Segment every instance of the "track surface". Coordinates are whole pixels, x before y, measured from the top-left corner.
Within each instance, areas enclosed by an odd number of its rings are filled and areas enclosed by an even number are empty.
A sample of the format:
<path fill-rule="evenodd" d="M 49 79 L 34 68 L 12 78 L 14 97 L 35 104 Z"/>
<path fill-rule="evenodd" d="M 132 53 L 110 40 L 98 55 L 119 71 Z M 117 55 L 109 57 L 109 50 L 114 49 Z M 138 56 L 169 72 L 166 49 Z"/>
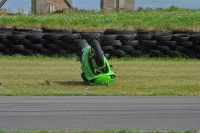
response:
<path fill-rule="evenodd" d="M 0 97 L 0 129 L 12 131 L 21 130 L 93 130 L 118 129 L 150 130 L 200 130 L 200 97 Z"/>

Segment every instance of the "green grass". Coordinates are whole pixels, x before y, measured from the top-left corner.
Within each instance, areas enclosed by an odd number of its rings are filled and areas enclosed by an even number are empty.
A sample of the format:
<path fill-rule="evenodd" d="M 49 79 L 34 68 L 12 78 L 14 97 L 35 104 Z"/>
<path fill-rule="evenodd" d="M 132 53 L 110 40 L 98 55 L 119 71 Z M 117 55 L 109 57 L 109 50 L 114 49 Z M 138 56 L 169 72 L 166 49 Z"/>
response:
<path fill-rule="evenodd" d="M 0 79 L 0 95 L 3 96 L 72 96 L 70 95 L 77 96 L 200 96 L 200 74 L 199 72 L 200 64 L 199 60 L 178 58 L 179 59 L 165 59 L 157 58 L 153 59 L 149 58 L 134 58 L 112 59 L 108 62 L 113 65 L 113 69 L 117 76 L 116 81 L 113 86 L 90 86 L 84 85 L 80 75 L 81 71 L 80 64 L 75 58 L 53 57 L 34 56 L 26 57 L 19 55 L 17 56 L 1 56 Z"/>
<path fill-rule="evenodd" d="M 181 30 L 187 30 L 200 31 L 200 10 L 195 10 L 183 9 L 172 7 L 168 9 L 158 10 L 144 10 L 140 12 L 122 12 L 118 13 L 114 12 L 109 13 L 101 12 L 75 12 L 64 14 L 58 14 L 36 15 L 18 15 L 0 14 L 0 26 L 6 27 L 29 28 L 39 29 L 43 28 L 68 29 L 82 30 L 89 31 L 103 31 L 106 29 L 136 30 L 138 29 L 149 30 L 155 30 L 159 32 L 168 32 L 176 29 L 176 30 L 180 29 Z"/>

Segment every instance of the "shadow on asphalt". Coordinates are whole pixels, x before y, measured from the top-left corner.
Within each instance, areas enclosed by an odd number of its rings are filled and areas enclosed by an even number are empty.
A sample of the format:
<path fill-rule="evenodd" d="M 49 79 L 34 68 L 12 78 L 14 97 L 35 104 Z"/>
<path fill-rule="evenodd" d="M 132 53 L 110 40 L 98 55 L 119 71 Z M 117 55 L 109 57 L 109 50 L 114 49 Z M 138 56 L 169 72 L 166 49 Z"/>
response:
<path fill-rule="evenodd" d="M 83 81 L 53 81 L 56 83 L 62 86 L 74 86 L 85 85 Z"/>

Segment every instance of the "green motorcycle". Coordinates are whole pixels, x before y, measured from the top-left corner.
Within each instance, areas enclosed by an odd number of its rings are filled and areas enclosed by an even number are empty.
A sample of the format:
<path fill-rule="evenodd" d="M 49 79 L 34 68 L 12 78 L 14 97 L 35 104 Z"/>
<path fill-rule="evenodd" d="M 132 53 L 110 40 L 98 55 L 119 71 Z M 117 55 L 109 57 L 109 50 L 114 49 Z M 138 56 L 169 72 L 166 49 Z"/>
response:
<path fill-rule="evenodd" d="M 81 67 L 82 71 L 81 76 L 85 83 L 89 84 L 90 85 L 112 85 L 114 82 L 116 77 L 115 73 L 111 70 L 111 66 L 109 65 L 108 61 L 104 55 L 102 50 L 98 41 L 94 39 L 94 40 L 91 41 L 91 46 L 85 41 L 81 41 L 78 45 L 80 52 L 81 53 L 77 54 L 78 59 L 81 63 Z"/>

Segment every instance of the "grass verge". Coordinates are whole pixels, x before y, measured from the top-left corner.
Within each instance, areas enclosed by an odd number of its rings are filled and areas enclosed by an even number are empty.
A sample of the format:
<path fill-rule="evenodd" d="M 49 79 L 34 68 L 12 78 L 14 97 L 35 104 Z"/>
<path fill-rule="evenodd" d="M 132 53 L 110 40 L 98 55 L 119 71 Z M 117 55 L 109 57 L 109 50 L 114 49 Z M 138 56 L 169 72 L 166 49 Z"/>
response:
<path fill-rule="evenodd" d="M 77 96 L 200 96 L 200 74 L 199 72 L 200 64 L 199 60 L 191 59 L 187 60 L 182 58 L 174 59 L 169 59 L 157 58 L 153 59 L 147 58 L 134 58 L 112 59 L 108 62 L 113 65 L 113 69 L 117 76 L 115 83 L 111 86 L 90 86 L 84 85 L 80 75 L 81 72 L 80 63 L 76 62 L 76 58 L 52 57 L 34 56 L 26 57 L 18 55 L 16 56 L 0 56 L 1 60 L 0 74 L 0 96 L 72 96 L 70 95 Z"/>
<path fill-rule="evenodd" d="M 0 26 L 5 27 L 26 28 L 30 28 L 41 29 L 42 27 L 60 29 L 72 29 L 86 31 L 104 31 L 105 29 L 138 30 L 136 29 L 151 30 L 155 30 L 159 32 L 168 32 L 175 29 L 186 30 L 200 31 L 200 20 L 199 13 L 200 15 L 200 10 L 196 10 L 182 9 L 176 7 L 172 7 L 168 9 L 158 10 L 143 10 L 139 12 L 138 11 L 134 12 L 122 12 L 118 13 L 114 12 L 109 13 L 101 12 L 75 12 L 64 14 L 58 14 L 36 15 L 18 15 L 0 14 Z"/>

